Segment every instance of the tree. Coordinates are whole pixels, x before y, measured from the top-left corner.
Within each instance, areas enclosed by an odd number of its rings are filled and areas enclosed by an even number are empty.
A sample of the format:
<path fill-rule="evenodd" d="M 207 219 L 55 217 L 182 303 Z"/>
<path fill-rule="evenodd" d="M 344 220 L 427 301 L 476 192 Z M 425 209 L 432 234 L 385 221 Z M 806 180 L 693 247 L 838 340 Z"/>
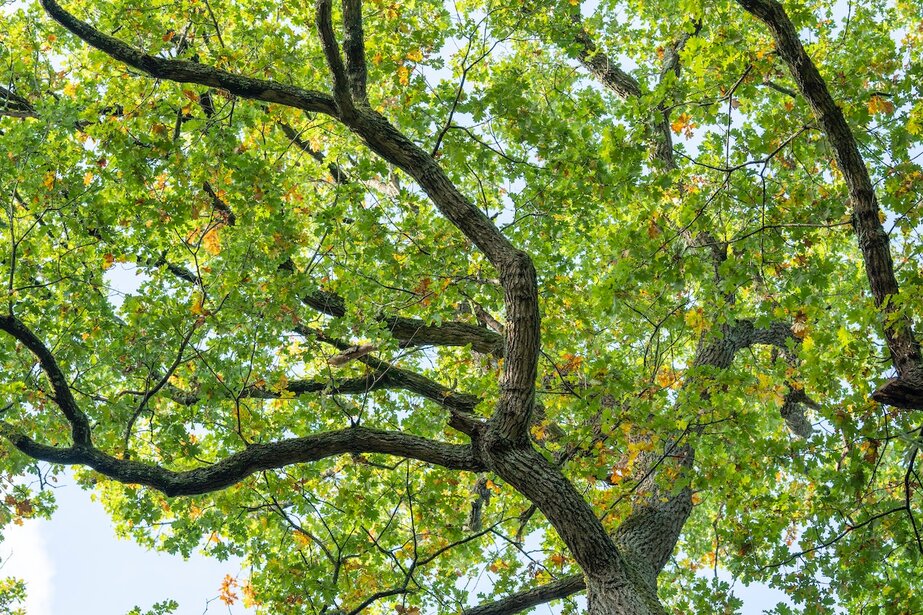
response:
<path fill-rule="evenodd" d="M 267 613 L 442 612 L 501 615 L 585 592 L 590 614 L 733 611 L 738 603 L 729 584 L 697 574 L 705 567 L 784 589 L 807 613 L 921 610 L 920 450 L 923 364 L 914 332 L 923 313 L 922 190 L 921 7 L 919 2 L 738 2 L 463 3 L 318 0 L 315 7 L 256 1 L 186 0 L 165 6 L 44 0 L 39 5 L 4 10 L 2 140 L 4 306 L 0 315 L 5 473 L 16 478 L 77 465 L 84 486 L 98 490 L 120 531 L 161 550 L 244 556 L 253 574 L 224 584 L 224 601 L 241 599 Z M 7 519 L 51 512 L 51 497 L 10 479 Z"/>

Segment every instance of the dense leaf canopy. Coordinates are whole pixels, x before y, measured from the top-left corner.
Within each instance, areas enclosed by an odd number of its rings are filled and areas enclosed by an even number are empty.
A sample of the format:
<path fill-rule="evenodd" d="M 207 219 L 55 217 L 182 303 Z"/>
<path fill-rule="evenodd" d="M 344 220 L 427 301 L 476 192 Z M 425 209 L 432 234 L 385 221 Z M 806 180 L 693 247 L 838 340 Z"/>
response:
<path fill-rule="evenodd" d="M 923 366 L 914 333 L 923 315 L 923 96 L 923 4 L 919 1 L 644 0 L 585 2 L 319 0 L 315 6 L 265 0 L 68 1 L 0 5 L 0 396 L 5 523 L 52 512 L 54 504 L 43 483 L 73 464 L 84 487 L 98 491 L 119 531 L 159 550 L 244 558 L 250 576 L 227 580 L 221 595 L 265 613 L 512 613 L 554 599 L 575 610 L 584 591 L 592 613 L 735 612 L 740 602 L 712 570 L 784 590 L 794 602 L 774 613 L 923 611 L 923 497 L 917 452 L 923 436 Z"/>

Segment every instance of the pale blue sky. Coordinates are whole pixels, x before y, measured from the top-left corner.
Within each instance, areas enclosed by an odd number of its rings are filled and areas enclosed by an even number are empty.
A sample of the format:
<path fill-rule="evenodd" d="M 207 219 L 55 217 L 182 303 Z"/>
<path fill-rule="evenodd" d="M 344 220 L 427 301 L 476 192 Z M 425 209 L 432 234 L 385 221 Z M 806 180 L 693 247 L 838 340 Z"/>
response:
<path fill-rule="evenodd" d="M 4 562 L 0 576 L 19 576 L 29 584 L 28 615 L 124 615 L 136 605 L 144 612 L 156 602 L 172 598 L 179 603 L 178 615 L 243 615 L 251 612 L 238 604 L 231 609 L 216 599 L 223 579 L 228 574 L 244 580 L 246 574 L 239 561 L 221 562 L 198 554 L 185 561 L 181 557 L 147 550 L 130 541 L 117 539 L 109 519 L 100 503 L 91 501 L 89 493 L 82 491 L 69 477 L 54 491 L 60 507 L 51 520 L 28 520 L 22 527 L 10 526 L 5 532 L 0 554 Z"/>

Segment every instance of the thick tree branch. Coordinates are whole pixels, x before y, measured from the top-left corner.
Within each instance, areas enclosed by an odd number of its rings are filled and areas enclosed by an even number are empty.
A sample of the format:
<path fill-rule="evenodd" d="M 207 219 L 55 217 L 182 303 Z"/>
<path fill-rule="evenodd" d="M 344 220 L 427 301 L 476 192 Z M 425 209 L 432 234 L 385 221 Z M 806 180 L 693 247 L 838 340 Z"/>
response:
<path fill-rule="evenodd" d="M 504 337 L 484 327 L 461 322 L 444 322 L 439 325 L 428 324 L 422 319 L 385 315 L 380 315 L 375 318 L 384 324 L 391 335 L 405 346 L 466 346 L 470 344 L 473 350 L 485 354 L 503 356 Z M 320 312 L 335 317 L 343 317 L 346 313 L 345 301 L 338 295 L 327 291 L 318 290 L 302 296 L 303 303 Z"/>
<path fill-rule="evenodd" d="M 504 353 L 503 346 L 503 337 L 487 328 L 462 322 L 445 322 L 439 325 L 431 325 L 420 319 L 382 316 L 380 320 L 385 324 L 390 334 L 405 346 L 470 346 L 477 352 L 502 357 Z"/>
<path fill-rule="evenodd" d="M 67 12 L 54 0 L 42 0 L 41 4 L 48 14 L 66 29 L 87 43 L 119 61 L 153 77 L 183 83 L 193 83 L 227 90 L 232 94 L 246 98 L 281 104 L 307 111 L 324 113 L 334 117 L 338 115 L 335 103 L 331 97 L 323 93 L 270 81 L 241 76 L 191 61 L 165 59 L 150 55 L 98 30 Z"/>
<path fill-rule="evenodd" d="M 853 210 L 853 222 L 875 304 L 883 310 L 883 332 L 899 378 L 891 381 L 872 395 L 878 401 L 900 407 L 923 409 L 923 358 L 909 317 L 900 314 L 898 302 L 899 287 L 894 272 L 888 236 L 881 222 L 879 205 L 867 168 L 856 143 L 854 135 L 817 68 L 801 43 L 795 28 L 781 4 L 773 0 L 737 0 L 741 6 L 768 26 L 780 57 L 785 61 L 801 93 L 807 101 L 831 145 L 840 171 L 846 181 Z"/>
<path fill-rule="evenodd" d="M 249 385 L 243 388 L 236 399 L 277 399 L 312 394 L 342 395 L 363 394 L 379 390 L 399 389 L 414 393 L 432 401 L 454 413 L 470 414 L 480 401 L 479 397 L 454 391 L 418 374 L 402 369 L 372 357 L 363 357 L 365 363 L 375 370 L 364 376 L 339 380 L 292 380 L 286 383 L 284 387 L 277 388 Z M 185 405 L 192 405 L 201 401 L 201 396 L 193 391 L 188 391 L 175 387 L 170 387 L 167 391 L 169 397 L 178 403 Z"/>
<path fill-rule="evenodd" d="M 575 39 L 579 46 L 579 55 L 581 63 L 606 87 L 623 99 L 639 98 L 642 94 L 641 86 L 636 79 L 621 69 L 618 64 L 598 49 L 595 41 L 583 25 L 578 13 L 574 18 L 577 29 Z"/>
<path fill-rule="evenodd" d="M 574 39 L 578 43 L 580 63 L 599 80 L 601 84 L 621 98 L 626 100 L 640 98 L 644 93 L 638 81 L 619 67 L 618 63 L 599 49 L 595 41 L 586 29 L 578 11 L 572 16 L 576 29 Z M 652 124 L 657 133 L 653 157 L 668 169 L 676 168 L 673 152 L 672 138 L 669 117 L 670 111 L 665 102 L 661 102 L 657 109 L 659 117 Z M 689 39 L 698 34 L 701 28 L 701 21 L 694 21 L 692 32 L 685 32 L 667 49 L 660 74 L 661 81 L 670 73 L 679 74 L 679 55 Z"/>
<path fill-rule="evenodd" d="M 669 559 L 692 508 L 692 491 L 687 487 L 676 493 L 663 492 L 653 481 L 654 475 L 665 462 L 672 460 L 674 470 L 690 471 L 694 462 L 694 450 L 685 439 L 691 427 L 684 431 L 666 444 L 662 453 L 642 453 L 639 459 L 643 473 L 629 493 L 633 492 L 643 485 L 649 493 L 635 503 L 632 512 L 615 533 L 615 540 L 622 549 L 644 565 L 640 572 L 647 576 L 649 582 L 655 585 L 657 576 Z M 693 362 L 693 367 L 708 367 L 722 370 L 730 368 L 738 352 L 753 345 L 764 344 L 781 348 L 786 353 L 791 353 L 787 343 L 794 338 L 790 326 L 777 321 L 766 327 L 756 327 L 752 321 L 743 319 L 723 327 L 715 338 L 707 333 L 701 337 Z M 795 404 L 805 401 L 792 392 L 791 405 L 782 407 L 782 415 L 793 430 L 805 431 L 803 413 L 798 413 Z M 707 402 L 709 395 L 703 392 L 702 399 Z"/>
<path fill-rule="evenodd" d="M 551 601 L 565 598 L 586 589 L 586 585 L 583 576 L 578 574 L 564 577 L 550 583 L 518 592 L 501 599 L 464 610 L 462 615 L 511 615 Z"/>
<path fill-rule="evenodd" d="M 110 478 L 123 483 L 146 485 L 171 496 L 194 495 L 220 490 L 237 483 L 256 472 L 315 461 L 343 454 L 382 453 L 421 461 L 455 470 L 480 471 L 486 468 L 475 458 L 470 445 L 457 445 L 439 442 L 403 433 L 355 427 L 266 444 L 254 444 L 213 464 L 192 470 L 177 472 L 154 465 L 112 457 L 89 445 L 78 445 L 68 448 L 57 448 L 41 444 L 18 432 L 7 423 L 0 423 L 0 434 L 23 453 L 35 459 L 63 465 L 85 465 Z"/>
<path fill-rule="evenodd" d="M 366 354 L 355 359 L 376 371 L 374 378 L 379 378 L 385 381 L 387 386 L 403 389 L 415 393 L 433 401 L 450 411 L 452 415 L 450 425 L 469 435 L 473 435 L 482 428 L 483 424 L 472 416 L 472 412 L 480 400 L 477 396 L 456 392 L 420 374 L 399 368 L 370 354 Z M 344 341 L 329 337 L 323 332 L 300 326 L 295 331 L 307 337 L 313 337 L 342 351 L 348 350 L 353 347 Z"/>
<path fill-rule="evenodd" d="M 346 66 L 351 93 L 354 101 L 359 105 L 367 104 L 367 97 L 366 88 L 367 74 L 365 54 L 363 26 L 361 8 L 362 0 L 342 0 L 342 6 L 344 26 L 344 37 L 343 48 L 346 58 Z"/>
<path fill-rule="evenodd" d="M 503 336 L 485 327 L 457 321 L 448 321 L 438 325 L 432 325 L 421 319 L 381 314 L 374 318 L 386 326 L 390 334 L 404 346 L 436 346 L 457 347 L 470 345 L 476 352 L 502 357 L 504 353 L 504 340 Z M 318 289 L 299 296 L 303 304 L 319 312 L 337 318 L 343 318 L 347 313 L 346 304 L 342 297 L 335 293 Z M 199 284 L 199 278 L 190 270 L 161 258 L 148 264 L 155 267 L 165 266 L 175 276 L 190 283 Z"/>

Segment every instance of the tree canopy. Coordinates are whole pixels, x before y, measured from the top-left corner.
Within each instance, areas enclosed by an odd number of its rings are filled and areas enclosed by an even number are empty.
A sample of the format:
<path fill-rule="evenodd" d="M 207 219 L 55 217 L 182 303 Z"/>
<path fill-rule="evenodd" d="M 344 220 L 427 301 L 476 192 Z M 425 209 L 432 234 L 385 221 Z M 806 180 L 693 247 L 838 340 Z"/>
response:
<path fill-rule="evenodd" d="M 918 612 L 923 608 L 923 490 L 918 452 L 923 436 L 923 362 L 914 331 L 923 316 L 923 97 L 923 4 L 916 0 L 674 1 L 317 0 L 315 6 L 265 0 L 178 0 L 171 2 L 43 0 L 0 5 L 0 260 L 0 397 L 5 524 L 54 511 L 48 480 L 73 465 L 84 488 L 97 490 L 119 532 L 160 550 L 244 558 L 250 575 L 227 581 L 220 596 L 266 613 L 507 615 L 552 601 L 597 615 L 736 611 L 741 603 L 712 570 L 781 589 L 796 606 L 776 605 L 773 613 Z"/>

